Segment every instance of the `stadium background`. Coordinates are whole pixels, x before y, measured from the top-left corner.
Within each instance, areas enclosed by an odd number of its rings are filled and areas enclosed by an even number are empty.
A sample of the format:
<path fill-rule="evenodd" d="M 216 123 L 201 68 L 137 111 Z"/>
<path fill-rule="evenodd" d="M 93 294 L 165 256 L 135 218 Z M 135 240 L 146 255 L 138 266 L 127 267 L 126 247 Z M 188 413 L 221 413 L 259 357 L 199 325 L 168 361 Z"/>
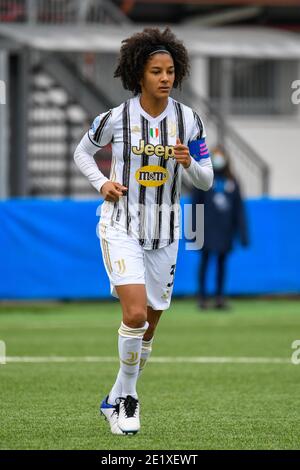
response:
<path fill-rule="evenodd" d="M 223 431 L 230 422 L 221 420 L 220 435 L 211 439 L 208 430 L 204 440 L 190 440 L 170 436 L 166 441 L 145 435 L 134 446 L 193 448 L 290 448 L 299 446 L 293 438 L 294 408 L 290 393 L 296 386 L 296 367 L 289 372 L 285 363 L 292 353 L 291 345 L 299 325 L 300 259 L 299 236 L 300 205 L 299 194 L 299 139 L 300 105 L 292 100 L 294 80 L 300 80 L 300 10 L 298 1 L 263 0 L 247 1 L 154 1 L 0 0 L 0 214 L 1 218 L 0 245 L 1 270 L 0 275 L 0 336 L 7 348 L 7 364 L 0 368 L 8 406 L 2 409 L 5 425 L 2 430 L 0 448 L 103 448 L 114 445 L 104 433 L 102 444 L 94 437 L 65 439 L 65 427 L 61 427 L 58 436 L 43 437 L 42 431 L 30 436 L 30 422 L 35 424 L 42 407 L 32 408 L 29 402 L 34 387 L 27 378 L 42 377 L 37 403 L 51 380 L 55 381 L 46 408 L 57 398 L 59 377 L 72 377 L 76 369 L 74 364 L 50 365 L 45 358 L 70 356 L 103 358 L 116 355 L 115 345 L 103 342 L 103 329 L 113 339 L 120 314 L 118 304 L 101 302 L 109 297 L 109 288 L 101 257 L 96 230 L 101 199 L 75 167 L 72 156 L 76 144 L 95 116 L 124 100 L 128 95 L 112 77 L 121 40 L 148 25 L 170 25 L 188 47 L 192 62 L 191 77 L 176 98 L 198 110 L 206 125 L 209 148 L 221 141 L 227 149 L 245 197 L 250 230 L 250 245 L 246 250 L 237 247 L 230 260 L 227 294 L 241 298 L 232 301 L 233 311 L 225 318 L 215 312 L 203 320 L 190 297 L 196 294 L 199 253 L 185 250 L 182 239 L 173 293 L 184 300 L 174 300 L 173 317 L 163 321 L 160 334 L 165 346 L 158 346 L 157 358 L 178 354 L 195 357 L 218 356 L 281 358 L 284 365 L 267 364 L 258 372 L 254 365 L 225 366 L 218 376 L 220 364 L 211 366 L 201 387 L 204 395 L 215 379 L 220 390 L 217 407 L 222 416 L 223 392 L 230 395 L 228 377 L 233 372 L 238 393 L 249 379 L 257 397 L 247 411 L 250 417 L 272 401 L 268 393 L 284 377 L 285 382 L 276 399 L 286 398 L 285 407 L 278 406 L 271 433 L 260 436 L 258 421 L 251 431 L 252 441 L 242 425 L 230 438 L 222 440 Z M 97 388 L 91 365 L 83 363 L 86 383 L 91 383 L 92 390 L 83 393 L 90 407 L 96 406 L 91 397 Z M 110 147 L 98 153 L 95 160 L 106 175 L 110 170 Z M 188 395 L 198 394 L 198 376 L 191 364 L 191 374 L 183 380 L 193 379 Z M 28 407 L 22 422 L 15 415 L 15 406 L 21 397 Z M 73 409 L 67 407 L 69 390 L 66 382 L 59 397 L 71 417 Z M 167 335 L 169 321 L 179 349 L 175 351 Z M 112 381 L 109 367 L 97 364 L 97 371 L 105 370 L 104 383 Z M 28 359 L 26 373 L 21 364 L 30 356 L 45 359 L 38 365 Z M 160 381 L 154 365 L 149 365 L 149 380 Z M 182 203 L 190 203 L 189 188 L 185 186 Z M 279 422 L 291 412 L 290 418 L 285 424 L 285 438 Z M 81 423 L 95 423 L 84 411 Z M 95 303 L 64 303 L 79 300 L 102 300 Z M 261 389 L 267 391 L 264 403 L 259 402 Z M 212 292 L 214 273 L 212 268 L 208 286 Z M 176 383 L 183 392 L 179 374 Z M 212 418 L 207 415 L 206 430 Z M 58 304 L 48 303 L 54 300 L 64 301 Z M 173 378 L 167 375 L 165 386 Z M 15 385 L 24 380 L 22 389 Z M 238 334 L 242 343 L 235 343 Z M 81 401 L 78 408 L 86 410 Z M 182 337 L 179 327 L 186 332 Z"/>

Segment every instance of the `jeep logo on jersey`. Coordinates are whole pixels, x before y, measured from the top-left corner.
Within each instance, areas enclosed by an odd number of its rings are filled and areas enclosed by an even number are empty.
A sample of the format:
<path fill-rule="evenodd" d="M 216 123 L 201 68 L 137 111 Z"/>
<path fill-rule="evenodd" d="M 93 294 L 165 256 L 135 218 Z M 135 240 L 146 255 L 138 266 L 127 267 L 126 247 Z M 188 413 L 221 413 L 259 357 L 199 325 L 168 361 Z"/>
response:
<path fill-rule="evenodd" d="M 160 166 L 153 165 L 150 165 L 139 168 L 136 172 L 135 177 L 139 184 L 150 187 L 155 187 L 163 185 L 168 179 L 168 174 L 167 170 Z"/>
<path fill-rule="evenodd" d="M 140 139 L 139 143 L 139 147 L 135 146 L 132 147 L 132 152 L 136 155 L 140 155 L 144 154 L 148 156 L 152 156 L 155 155 L 158 157 L 164 157 L 167 161 L 170 157 L 174 157 L 174 150 L 173 146 L 164 146 L 160 144 L 154 146 L 153 144 L 146 144 L 145 146 L 145 141 Z"/>

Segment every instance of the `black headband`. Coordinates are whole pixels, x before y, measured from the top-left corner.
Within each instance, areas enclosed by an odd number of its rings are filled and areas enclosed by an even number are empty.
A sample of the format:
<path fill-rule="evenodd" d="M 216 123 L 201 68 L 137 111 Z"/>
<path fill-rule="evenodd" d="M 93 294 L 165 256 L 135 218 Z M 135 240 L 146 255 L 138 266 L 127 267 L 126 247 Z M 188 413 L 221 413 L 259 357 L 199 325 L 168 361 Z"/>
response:
<path fill-rule="evenodd" d="M 158 46 L 154 46 L 153 51 L 149 53 L 149 57 L 150 56 L 156 53 L 163 52 L 161 53 L 166 53 L 170 55 L 171 55 L 171 54 L 164 45 L 156 45 Z"/>

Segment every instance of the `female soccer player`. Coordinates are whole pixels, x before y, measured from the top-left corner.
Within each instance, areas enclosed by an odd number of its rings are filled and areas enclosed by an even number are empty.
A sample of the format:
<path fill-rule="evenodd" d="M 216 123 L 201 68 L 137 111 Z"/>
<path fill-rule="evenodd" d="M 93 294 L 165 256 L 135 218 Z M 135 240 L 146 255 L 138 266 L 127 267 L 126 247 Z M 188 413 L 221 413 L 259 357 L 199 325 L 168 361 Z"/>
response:
<path fill-rule="evenodd" d="M 185 47 L 167 27 L 163 32 L 155 28 L 147 28 L 141 33 L 137 33 L 122 42 L 118 66 L 113 76 L 121 78 L 124 88 L 133 92 L 133 97 L 119 106 L 96 117 L 90 129 L 84 136 L 75 151 L 74 158 L 77 165 L 90 182 L 104 197 L 100 221 L 100 236 L 103 259 L 110 282 L 112 294 L 120 299 L 123 317 L 118 333 L 118 343 L 120 366 L 116 381 L 109 394 L 100 405 L 100 411 L 107 419 L 113 434 L 132 434 L 140 430 L 139 404 L 136 386 L 138 377 L 151 352 L 154 333 L 163 310 L 169 309 L 173 286 L 179 238 L 179 203 L 182 173 L 186 171 L 195 186 L 207 191 L 213 183 L 213 171 L 205 139 L 204 127 L 200 118 L 193 110 L 170 97 L 171 89 L 180 86 L 189 71 L 188 55 Z M 112 164 L 109 180 L 100 172 L 93 158 L 97 150 L 110 142 L 112 146 Z"/>

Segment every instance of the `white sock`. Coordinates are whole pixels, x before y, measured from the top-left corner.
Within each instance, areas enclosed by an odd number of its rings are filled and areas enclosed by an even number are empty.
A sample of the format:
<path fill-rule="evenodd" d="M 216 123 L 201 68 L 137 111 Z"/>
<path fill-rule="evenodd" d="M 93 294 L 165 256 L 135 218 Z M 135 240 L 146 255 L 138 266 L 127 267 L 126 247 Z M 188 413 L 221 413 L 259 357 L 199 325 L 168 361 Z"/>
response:
<path fill-rule="evenodd" d="M 150 338 L 152 339 L 148 341 L 143 340 L 142 342 L 141 357 L 139 367 L 139 376 L 144 369 L 147 361 L 150 356 L 152 349 L 152 345 L 154 338 Z"/>
<path fill-rule="evenodd" d="M 114 405 L 116 404 L 116 401 L 120 396 L 121 398 L 122 392 L 121 373 L 121 370 L 120 368 L 116 380 L 109 394 L 108 400 L 107 400 L 109 404 Z"/>
<path fill-rule="evenodd" d="M 120 364 L 120 369 L 115 383 L 109 395 L 109 403 L 114 404 L 116 399 L 121 396 L 124 397 L 130 395 L 137 399 L 136 385 L 139 371 L 139 366 L 141 357 L 142 339 L 145 332 L 148 328 L 149 324 L 146 321 L 144 326 L 140 328 L 131 328 L 127 326 L 122 322 L 119 331 L 119 340 L 118 340 Z"/>

